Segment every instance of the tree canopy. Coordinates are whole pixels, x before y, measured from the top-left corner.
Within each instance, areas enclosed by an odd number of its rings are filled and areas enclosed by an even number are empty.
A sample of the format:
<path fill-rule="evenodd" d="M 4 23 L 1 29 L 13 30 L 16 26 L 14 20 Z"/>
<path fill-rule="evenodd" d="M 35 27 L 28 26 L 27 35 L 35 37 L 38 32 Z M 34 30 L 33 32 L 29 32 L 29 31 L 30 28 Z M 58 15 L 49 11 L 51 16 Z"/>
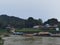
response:
<path fill-rule="evenodd" d="M 0 28 L 4 28 L 9 25 L 14 26 L 16 28 L 31 28 L 36 25 L 42 24 L 42 20 L 40 18 L 39 20 L 32 18 L 34 17 L 30 17 L 27 19 L 23 19 L 13 16 L 9 16 L 5 14 L 1 14 L 3 15 L 0 15 Z"/>
<path fill-rule="evenodd" d="M 55 25 L 53 24 L 58 24 L 58 20 L 54 18 L 50 19 L 49 19 L 43 24 Z"/>

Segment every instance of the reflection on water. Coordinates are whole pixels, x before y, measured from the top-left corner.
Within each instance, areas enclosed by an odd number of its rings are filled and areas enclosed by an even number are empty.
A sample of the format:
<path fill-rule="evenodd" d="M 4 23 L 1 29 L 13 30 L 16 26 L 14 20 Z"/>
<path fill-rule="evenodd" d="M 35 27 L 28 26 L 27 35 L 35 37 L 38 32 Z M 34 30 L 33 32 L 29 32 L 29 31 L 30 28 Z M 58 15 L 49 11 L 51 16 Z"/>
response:
<path fill-rule="evenodd" d="M 58 37 L 32 37 L 34 38 L 28 37 L 18 36 L 14 37 L 16 36 L 10 36 L 12 37 L 5 38 L 5 40 L 4 45 L 60 45 L 60 38 Z"/>

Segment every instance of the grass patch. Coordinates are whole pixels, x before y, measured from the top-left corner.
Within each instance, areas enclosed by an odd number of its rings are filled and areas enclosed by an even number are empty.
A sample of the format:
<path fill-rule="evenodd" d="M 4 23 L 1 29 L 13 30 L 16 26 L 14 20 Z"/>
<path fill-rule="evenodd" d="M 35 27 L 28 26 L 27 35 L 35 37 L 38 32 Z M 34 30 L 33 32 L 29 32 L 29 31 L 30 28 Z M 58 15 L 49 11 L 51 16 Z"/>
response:
<path fill-rule="evenodd" d="M 5 34 L 7 32 L 6 29 L 0 29 L 0 35 Z"/>
<path fill-rule="evenodd" d="M 41 32 L 43 30 L 38 29 L 28 28 L 25 28 L 21 29 L 16 29 L 16 32 L 32 32 L 30 33 L 37 32 Z"/>
<path fill-rule="evenodd" d="M 16 29 L 16 32 L 21 32 L 32 33 L 36 33 L 46 31 L 44 30 L 39 29 L 27 28 L 24 28 L 20 29 Z M 45 30 L 48 32 L 53 33 L 57 33 L 57 31 L 55 30 Z M 60 32 L 60 31 L 59 30 L 59 32 Z"/>

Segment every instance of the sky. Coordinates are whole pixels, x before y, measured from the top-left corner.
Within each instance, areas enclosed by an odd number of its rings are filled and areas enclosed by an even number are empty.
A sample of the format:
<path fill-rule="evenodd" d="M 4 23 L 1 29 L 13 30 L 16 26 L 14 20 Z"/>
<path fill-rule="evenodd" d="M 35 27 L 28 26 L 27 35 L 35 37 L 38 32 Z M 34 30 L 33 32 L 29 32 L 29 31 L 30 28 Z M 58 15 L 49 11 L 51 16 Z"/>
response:
<path fill-rule="evenodd" d="M 14 16 L 19 17 L 25 19 L 29 18 L 27 17 L 32 17 L 36 19 L 40 19 L 39 18 L 43 20 L 44 21 L 45 21 L 51 18 L 57 18 L 60 22 L 60 0 L 0 0 L 0 14 L 6 14 L 10 16 Z"/>

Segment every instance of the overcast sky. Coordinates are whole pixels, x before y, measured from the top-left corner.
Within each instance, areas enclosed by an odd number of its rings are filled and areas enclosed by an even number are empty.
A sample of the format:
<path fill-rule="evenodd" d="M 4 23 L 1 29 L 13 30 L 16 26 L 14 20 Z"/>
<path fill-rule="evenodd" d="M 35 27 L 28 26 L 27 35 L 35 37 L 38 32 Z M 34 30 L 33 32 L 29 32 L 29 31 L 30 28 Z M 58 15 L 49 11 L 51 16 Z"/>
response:
<path fill-rule="evenodd" d="M 0 14 L 8 14 L 10 16 L 15 16 L 26 19 L 26 18 L 31 17 L 33 17 L 37 19 L 40 18 L 45 21 L 46 20 L 52 18 L 56 18 L 60 20 L 60 0 L 0 0 Z"/>

